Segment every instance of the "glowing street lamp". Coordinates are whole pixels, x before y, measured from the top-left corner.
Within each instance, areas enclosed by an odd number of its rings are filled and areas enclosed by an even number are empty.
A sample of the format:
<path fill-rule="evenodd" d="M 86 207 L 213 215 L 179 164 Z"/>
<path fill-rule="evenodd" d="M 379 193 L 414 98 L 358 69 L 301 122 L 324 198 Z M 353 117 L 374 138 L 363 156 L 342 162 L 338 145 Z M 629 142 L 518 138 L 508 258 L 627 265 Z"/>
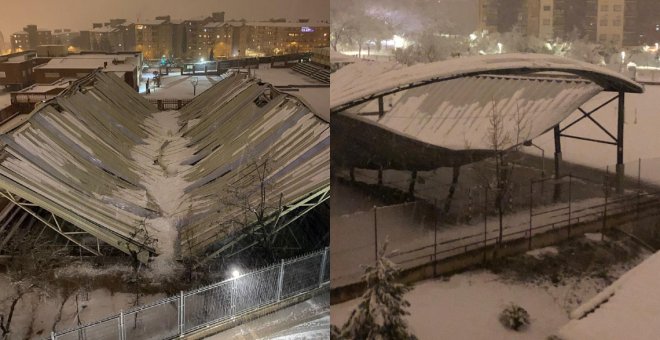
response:
<path fill-rule="evenodd" d="M 192 83 L 193 89 L 194 91 L 193 96 L 196 96 L 196 88 L 198 84 L 199 80 L 198 77 L 193 77 L 190 79 L 191 85 Z"/>
<path fill-rule="evenodd" d="M 236 269 L 234 269 L 231 274 L 232 274 L 232 278 L 236 279 L 237 278 L 240 276 L 240 272 Z"/>
<path fill-rule="evenodd" d="M 503 47 L 502 43 L 498 42 L 497 45 L 499 53 L 500 54 L 502 54 Z"/>

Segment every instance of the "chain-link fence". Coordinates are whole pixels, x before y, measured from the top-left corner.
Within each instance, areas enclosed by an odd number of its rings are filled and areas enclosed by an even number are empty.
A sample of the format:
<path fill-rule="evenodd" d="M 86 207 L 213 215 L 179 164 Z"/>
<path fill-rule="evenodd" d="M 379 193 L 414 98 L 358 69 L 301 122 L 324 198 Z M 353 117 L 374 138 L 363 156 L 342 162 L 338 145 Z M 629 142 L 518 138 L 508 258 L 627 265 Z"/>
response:
<path fill-rule="evenodd" d="M 169 339 L 192 333 L 208 325 L 228 320 L 286 299 L 321 287 L 329 282 L 330 272 L 328 248 L 320 251 L 296 258 L 284 260 L 280 263 L 189 292 L 181 292 L 179 296 L 167 298 L 148 305 L 137 307 L 105 319 L 64 331 L 51 334 L 51 339 L 69 340 L 104 339 L 122 340 L 131 339 Z"/>
<path fill-rule="evenodd" d="M 500 221 L 497 200 L 497 190 L 491 186 L 478 186 L 457 188 L 450 210 L 444 201 L 429 202 L 423 199 L 405 203 L 373 208 L 369 210 L 338 216 L 331 221 L 333 270 L 332 287 L 339 287 L 359 281 L 365 265 L 371 265 L 375 261 L 377 250 L 387 241 L 391 259 L 403 269 L 416 267 L 431 262 L 518 239 L 528 239 L 531 246 L 532 237 L 554 230 L 565 230 L 568 236 L 573 234 L 572 228 L 576 224 L 601 220 L 606 224 L 608 218 L 622 214 L 635 213 L 631 218 L 638 218 L 640 211 L 658 209 L 660 204 L 660 159 L 636 160 L 625 165 L 626 177 L 618 184 L 614 166 L 606 167 L 604 171 L 584 170 L 578 175 L 570 173 L 559 177 L 533 178 L 519 179 L 511 191 L 502 197 L 503 214 Z M 635 235 L 641 235 L 641 231 L 635 230 Z"/>

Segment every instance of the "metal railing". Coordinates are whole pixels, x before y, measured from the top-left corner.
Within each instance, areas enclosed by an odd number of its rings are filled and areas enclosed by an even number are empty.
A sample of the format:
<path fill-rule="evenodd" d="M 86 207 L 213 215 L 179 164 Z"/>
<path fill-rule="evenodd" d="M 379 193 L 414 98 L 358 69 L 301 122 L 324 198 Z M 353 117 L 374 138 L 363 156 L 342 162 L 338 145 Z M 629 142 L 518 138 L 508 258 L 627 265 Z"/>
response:
<path fill-rule="evenodd" d="M 285 299 L 317 289 L 328 283 L 330 278 L 329 256 L 328 247 L 320 251 L 289 260 L 227 280 L 174 296 L 146 305 L 123 311 L 116 315 L 68 330 L 51 334 L 50 339 L 72 340 L 97 339 L 172 339 L 192 333 L 211 324 L 222 322 L 279 302 Z"/>
<path fill-rule="evenodd" d="M 157 106 L 159 111 L 175 110 L 179 110 L 192 101 L 192 99 L 148 99 L 149 102 Z"/>

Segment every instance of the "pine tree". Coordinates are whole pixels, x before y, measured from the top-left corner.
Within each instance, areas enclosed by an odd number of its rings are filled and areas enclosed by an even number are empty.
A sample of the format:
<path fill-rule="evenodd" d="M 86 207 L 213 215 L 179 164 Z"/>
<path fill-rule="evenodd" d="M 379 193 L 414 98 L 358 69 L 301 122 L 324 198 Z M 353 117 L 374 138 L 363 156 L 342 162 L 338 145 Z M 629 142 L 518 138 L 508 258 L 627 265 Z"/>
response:
<path fill-rule="evenodd" d="M 411 304 L 404 299 L 404 294 L 412 289 L 410 286 L 396 282 L 399 271 L 395 264 L 386 257 L 387 241 L 379 253 L 377 264 L 366 268 L 363 278 L 367 288 L 358 307 L 352 312 L 348 321 L 343 325 L 339 339 L 410 340 L 418 339 L 409 332 L 407 323 L 403 318 L 410 313 L 406 310 Z"/>

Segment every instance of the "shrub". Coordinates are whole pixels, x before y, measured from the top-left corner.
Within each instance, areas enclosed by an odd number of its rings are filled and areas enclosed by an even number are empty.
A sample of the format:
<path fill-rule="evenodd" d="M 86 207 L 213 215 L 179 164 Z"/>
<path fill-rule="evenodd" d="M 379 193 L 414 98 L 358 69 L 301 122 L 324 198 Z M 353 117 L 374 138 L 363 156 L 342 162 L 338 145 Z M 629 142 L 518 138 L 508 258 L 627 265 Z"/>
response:
<path fill-rule="evenodd" d="M 507 328 L 516 331 L 520 330 L 524 327 L 530 324 L 530 320 L 529 313 L 523 308 L 513 303 L 512 303 L 504 309 L 500 314 L 499 319 L 502 324 Z"/>

